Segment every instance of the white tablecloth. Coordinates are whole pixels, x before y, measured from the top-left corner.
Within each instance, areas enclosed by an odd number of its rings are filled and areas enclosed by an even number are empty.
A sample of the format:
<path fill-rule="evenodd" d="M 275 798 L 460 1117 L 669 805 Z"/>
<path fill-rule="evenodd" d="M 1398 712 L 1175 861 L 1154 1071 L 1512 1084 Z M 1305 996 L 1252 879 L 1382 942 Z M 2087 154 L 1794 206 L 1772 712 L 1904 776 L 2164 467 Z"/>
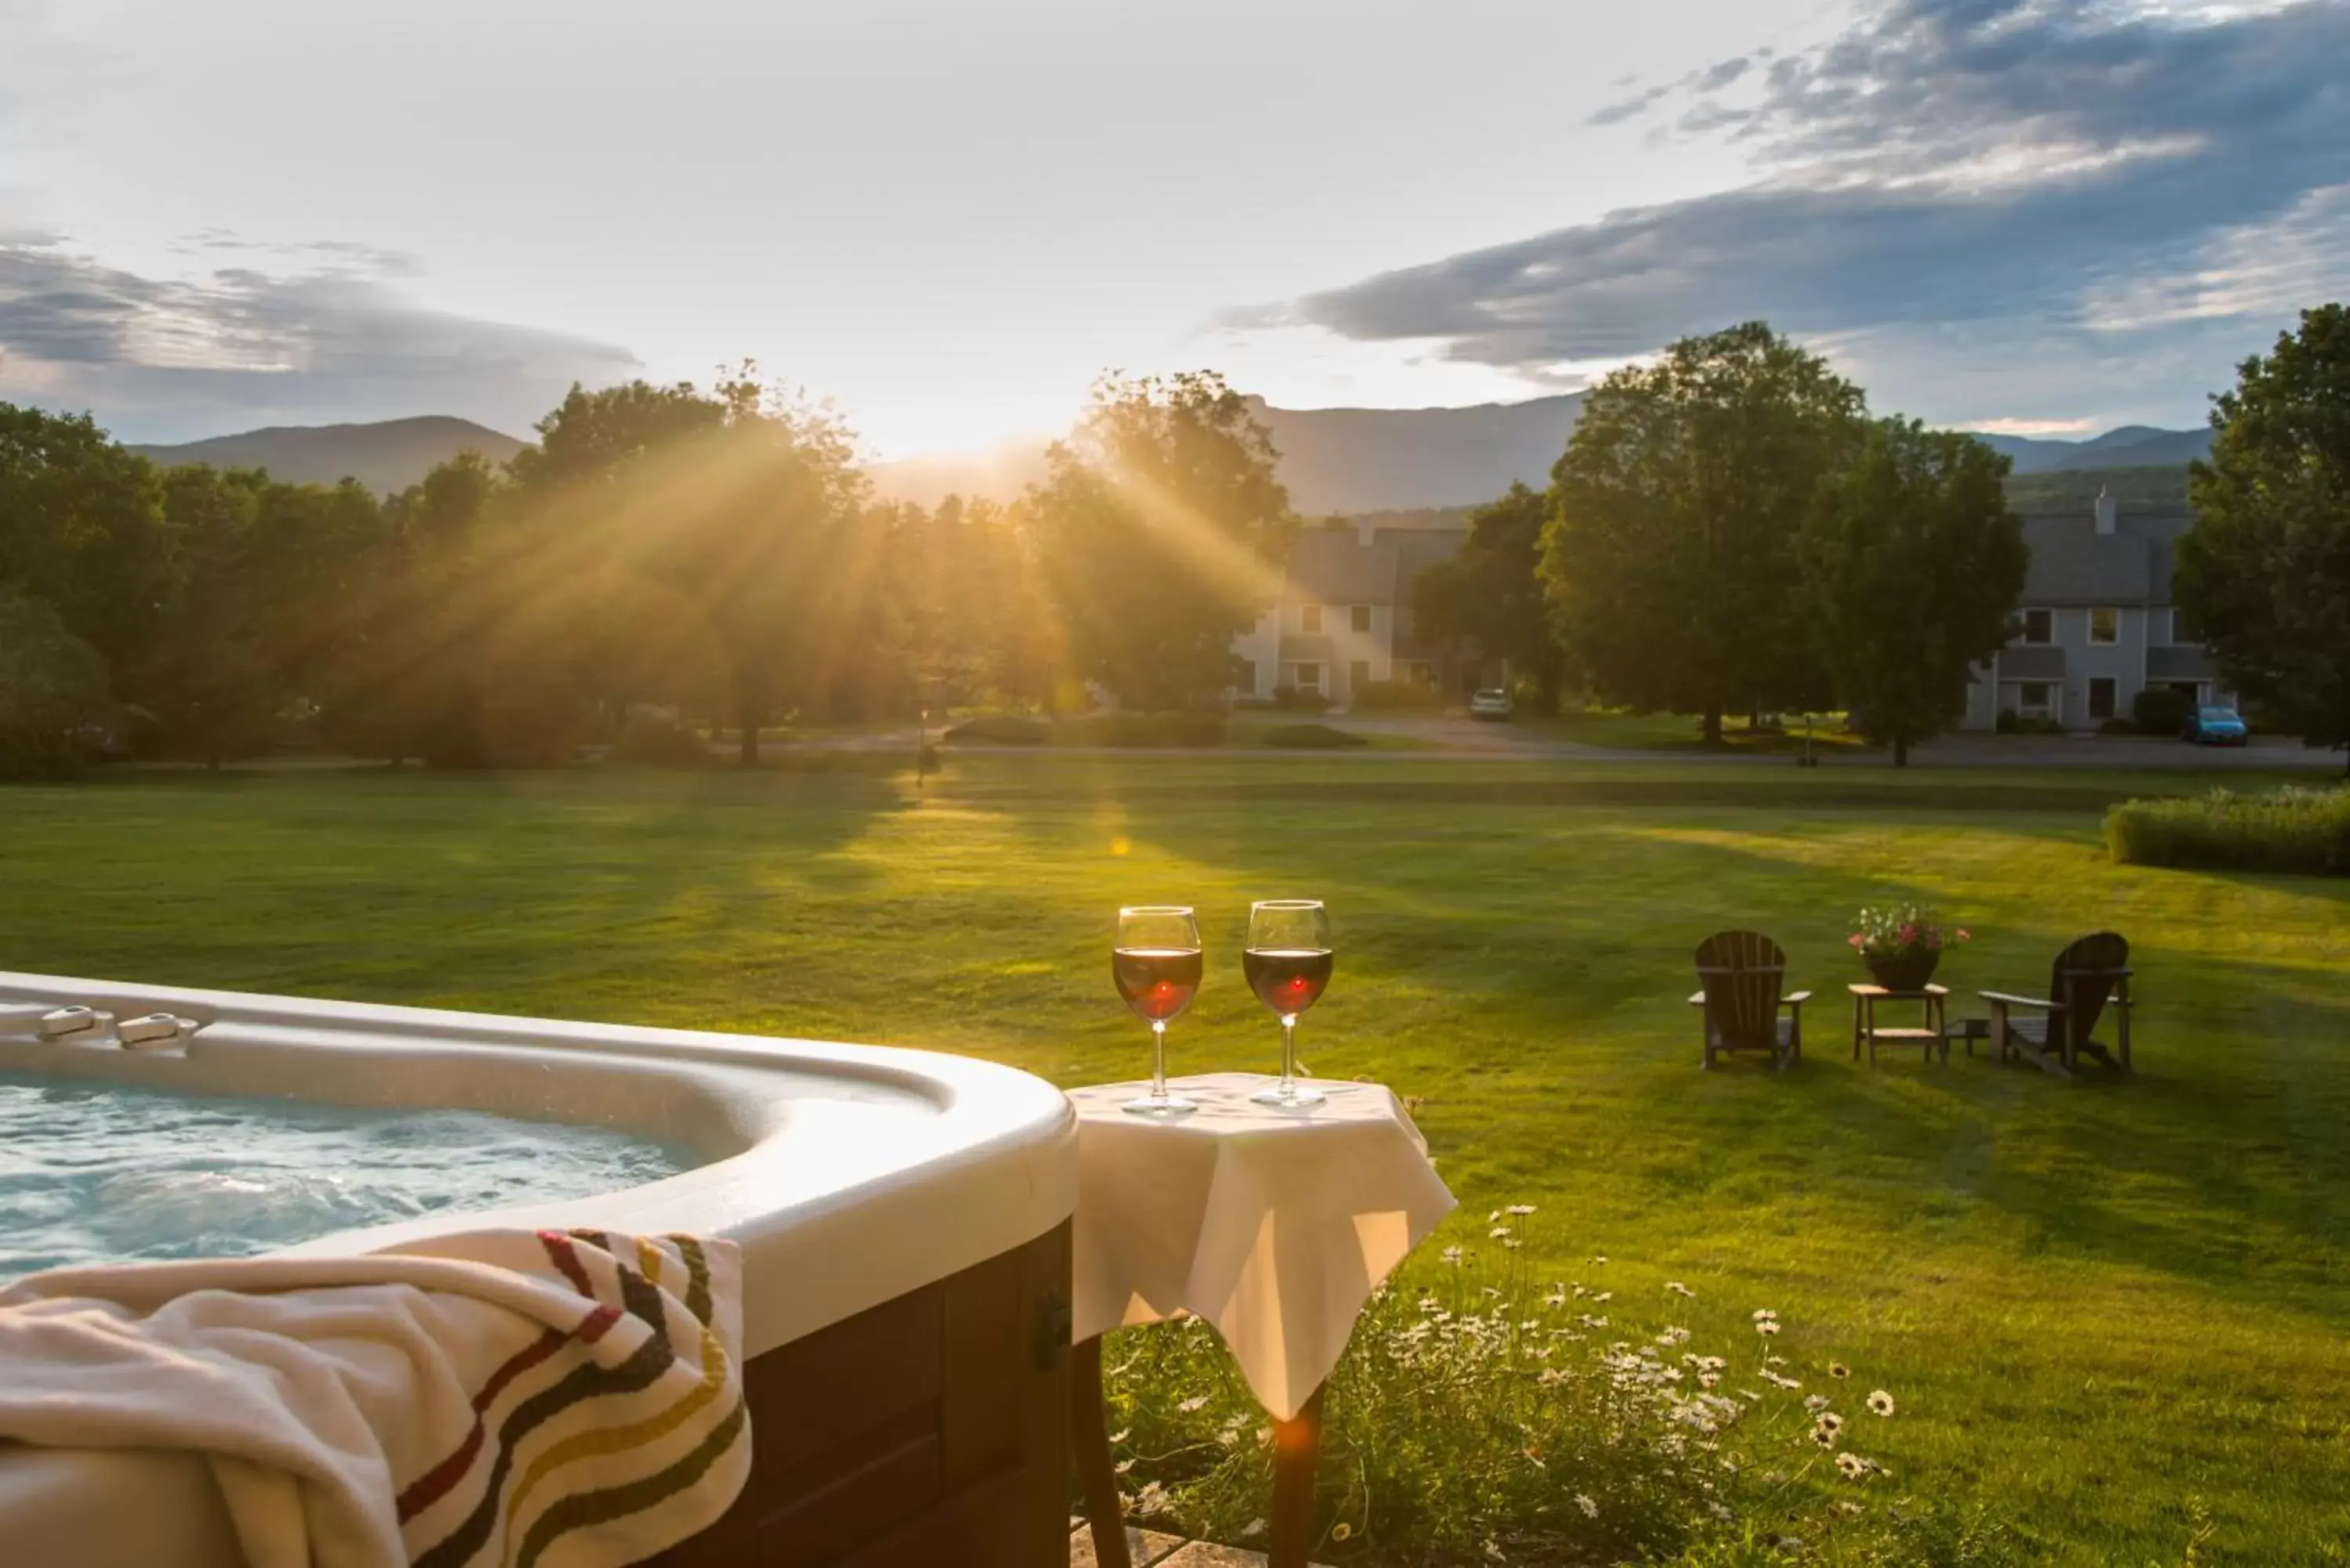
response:
<path fill-rule="evenodd" d="M 1116 1327 L 1155 1322 L 1186 1309 L 1218 1329 L 1260 1402 L 1277 1418 L 1292 1418 L 1334 1367 L 1371 1292 L 1456 1205 L 1427 1157 L 1425 1142 L 1393 1094 L 1381 1085 L 1314 1081 L 1327 1101 L 1305 1110 L 1282 1110 L 1249 1099 L 1272 1080 L 1235 1073 L 1177 1079 L 1170 1086 L 1201 1108 L 1180 1119 L 1131 1116 L 1119 1107 L 1148 1089 L 1142 1083 L 1099 1085 L 1070 1092 L 1078 1112 L 1079 1195 L 1075 1221 L 1074 1338 L 1082 1341 Z"/>

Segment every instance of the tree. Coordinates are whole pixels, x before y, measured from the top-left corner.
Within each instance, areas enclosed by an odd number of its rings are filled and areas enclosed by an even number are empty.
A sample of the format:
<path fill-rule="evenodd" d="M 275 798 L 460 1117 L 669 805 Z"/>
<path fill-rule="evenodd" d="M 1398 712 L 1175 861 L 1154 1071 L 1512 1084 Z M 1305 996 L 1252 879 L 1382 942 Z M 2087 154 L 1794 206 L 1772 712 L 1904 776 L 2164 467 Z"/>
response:
<path fill-rule="evenodd" d="M 1540 574 L 1542 535 L 1550 515 L 1547 496 L 1514 483 L 1505 495 L 1471 514 L 1469 532 L 1457 556 L 1421 573 L 1414 579 L 1412 608 L 1418 630 L 1424 635 L 1473 643 L 1482 653 L 1506 658 L 1513 673 L 1530 675 L 1538 682 L 1544 709 L 1555 708 L 1565 659 L 1553 632 Z"/>
<path fill-rule="evenodd" d="M 1707 742 L 1719 742 L 1724 710 L 1806 706 L 1825 692 L 1825 680 L 1802 622 L 1796 583 L 1795 543 L 1822 481 L 1844 462 L 1857 441 L 1865 403 L 1860 390 L 1760 322 L 1674 343 L 1656 363 L 1614 372 L 1590 391 L 1565 453 L 1554 469 L 1542 574 L 1564 647 L 1604 699 L 1642 709 L 1702 712 Z"/>
<path fill-rule="evenodd" d="M 1098 380 L 1074 432 L 1048 452 L 1048 479 L 1027 497 L 1043 570 L 1067 636 L 1076 673 L 1103 682 L 1125 702 L 1147 710 L 1183 708 L 1216 700 L 1232 684 L 1232 638 L 1253 624 L 1275 589 L 1271 563 L 1296 524 L 1286 493 L 1275 475 L 1275 451 L 1244 400 L 1212 372 Z"/>
<path fill-rule="evenodd" d="M 183 565 L 182 579 L 171 602 L 158 612 L 154 636 L 120 681 L 123 698 L 147 714 L 152 727 L 146 742 L 161 753 L 201 761 L 213 767 L 265 751 L 276 737 L 278 717 L 288 702 L 288 684 L 265 649 L 273 606 L 262 575 L 255 522 L 267 478 L 255 471 L 224 473 L 205 464 L 171 468 L 161 475 L 161 511 Z"/>
<path fill-rule="evenodd" d="M 67 630 L 56 612 L 44 603 L 0 583 L 0 778 L 64 776 L 78 772 L 84 760 L 84 731 L 106 719 L 109 710 L 107 667 L 98 651 Z"/>
<path fill-rule="evenodd" d="M 67 633 L 103 651 L 114 662 L 137 654 L 153 628 L 153 615 L 176 593 L 181 564 L 161 514 L 157 477 L 151 464 L 116 445 L 88 416 L 60 416 L 0 402 L 0 583 L 48 605 Z"/>
<path fill-rule="evenodd" d="M 2029 558 L 2020 520 L 2008 507 L 2003 484 L 2011 462 L 1977 440 L 1896 418 L 1874 423 L 1852 464 L 1825 482 L 1802 538 L 1803 594 L 1821 658 L 1864 736 L 1892 747 L 1895 765 L 1907 766 L 1909 745 L 1944 731 L 1963 716 L 1971 667 L 2002 647 Z"/>
<path fill-rule="evenodd" d="M 2189 483 L 2196 521 L 2178 545 L 2175 592 L 2231 685 L 2314 746 L 2350 743 L 2350 306 L 2334 302 L 2303 312 L 2298 332 L 2281 334 L 2272 353 L 2242 361 L 2235 389 L 2214 397 L 2212 456 L 2193 465 Z"/>

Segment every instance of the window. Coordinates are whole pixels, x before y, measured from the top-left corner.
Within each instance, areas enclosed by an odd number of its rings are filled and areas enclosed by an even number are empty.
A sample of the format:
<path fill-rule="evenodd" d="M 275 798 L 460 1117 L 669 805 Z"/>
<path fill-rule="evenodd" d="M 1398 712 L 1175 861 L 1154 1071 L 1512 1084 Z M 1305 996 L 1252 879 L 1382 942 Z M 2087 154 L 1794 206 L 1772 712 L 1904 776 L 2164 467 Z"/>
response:
<path fill-rule="evenodd" d="M 2118 642 L 2118 609 L 2109 607 L 2097 607 L 2088 610 L 2088 639 L 2090 643 L 2099 645 L 2113 645 Z"/>
<path fill-rule="evenodd" d="M 1295 676 L 1294 683 L 1295 689 L 1302 691 L 1320 692 L 1322 687 L 1323 667 L 1319 662 L 1299 662 L 1295 667 Z"/>
<path fill-rule="evenodd" d="M 1323 628 L 1323 607 L 1317 604 L 1308 604 L 1300 607 L 1301 630 L 1307 634 L 1320 633 Z"/>
<path fill-rule="evenodd" d="M 1350 662 L 1348 670 L 1349 691 L 1358 691 L 1371 681 L 1370 666 L 1368 660 L 1355 660 Z"/>
<path fill-rule="evenodd" d="M 2053 641 L 2053 616 L 2052 611 L 2043 608 L 2021 610 L 2012 624 L 2013 632 L 2022 643 L 2029 645 L 2045 645 Z"/>
<path fill-rule="evenodd" d="M 1350 629 L 1356 633 L 1369 633 L 1372 628 L 1372 607 L 1367 604 L 1357 604 L 1350 607 Z"/>
<path fill-rule="evenodd" d="M 2019 682 L 2017 709 L 2020 715 L 2044 718 L 2052 716 L 2053 683 L 2041 681 Z"/>
<path fill-rule="evenodd" d="M 2117 682 L 2114 677 L 2092 677 L 2088 683 L 2088 716 L 2094 720 L 2106 720 L 2116 717 L 2117 696 Z"/>

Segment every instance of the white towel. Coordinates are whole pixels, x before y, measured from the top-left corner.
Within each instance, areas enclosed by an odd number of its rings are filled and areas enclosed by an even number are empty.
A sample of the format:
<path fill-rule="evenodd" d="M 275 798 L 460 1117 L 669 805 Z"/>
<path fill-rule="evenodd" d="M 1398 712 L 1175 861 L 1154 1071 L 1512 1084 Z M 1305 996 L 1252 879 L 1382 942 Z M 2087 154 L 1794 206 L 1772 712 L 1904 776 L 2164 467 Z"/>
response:
<path fill-rule="evenodd" d="M 750 1469 L 750 1438 L 741 1381 L 740 1259 L 733 1242 L 571 1232 L 492 1231 L 442 1238 L 398 1251 L 340 1259 L 264 1258 L 52 1271 L 0 1292 L 0 1437 L 51 1447 L 192 1449 L 207 1459 L 252 1568 L 619 1568 L 665 1549 L 715 1521 L 737 1495 Z"/>

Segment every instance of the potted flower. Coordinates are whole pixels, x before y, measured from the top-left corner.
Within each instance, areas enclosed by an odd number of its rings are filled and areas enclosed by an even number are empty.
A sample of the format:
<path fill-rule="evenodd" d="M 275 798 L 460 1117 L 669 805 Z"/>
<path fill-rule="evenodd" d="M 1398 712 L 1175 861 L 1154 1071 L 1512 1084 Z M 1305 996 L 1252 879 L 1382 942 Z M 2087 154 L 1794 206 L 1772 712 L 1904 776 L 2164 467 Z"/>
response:
<path fill-rule="evenodd" d="M 1910 902 L 1877 908 L 1863 908 L 1858 913 L 1856 930 L 1848 937 L 1848 943 L 1863 960 L 1876 982 L 1892 992 L 1918 992 L 1929 983 L 1945 945 L 1971 940 L 1964 928 L 1944 929 L 1932 910 Z"/>

